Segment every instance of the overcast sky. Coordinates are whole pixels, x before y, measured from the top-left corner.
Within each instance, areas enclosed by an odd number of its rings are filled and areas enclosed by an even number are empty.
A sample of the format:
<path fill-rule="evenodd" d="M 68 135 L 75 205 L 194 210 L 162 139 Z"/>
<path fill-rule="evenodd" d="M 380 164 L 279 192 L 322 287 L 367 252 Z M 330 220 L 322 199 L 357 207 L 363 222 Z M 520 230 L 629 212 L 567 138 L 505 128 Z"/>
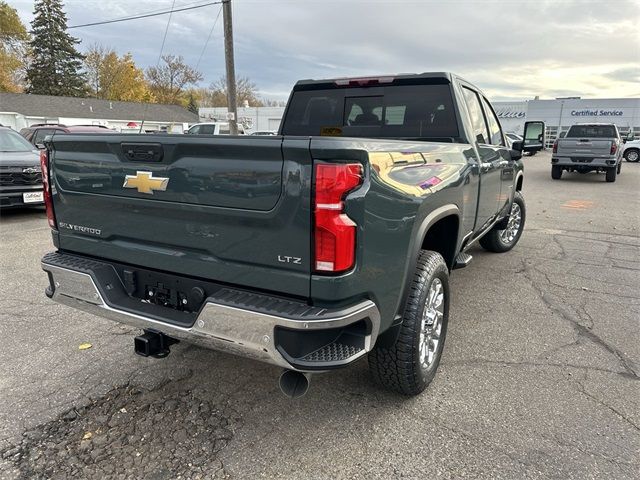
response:
<path fill-rule="evenodd" d="M 233 0 L 236 74 L 251 77 L 265 98 L 284 99 L 297 79 L 431 71 L 453 71 L 481 87 L 493 100 L 521 100 L 535 97 L 581 96 L 585 98 L 640 97 L 640 0 L 438 0 Z M 143 68 L 157 63 L 168 15 L 106 25 L 74 29 L 69 31 L 81 40 L 81 52 L 96 42 L 122 53 L 131 52 L 137 64 Z M 195 67 L 221 6 L 213 5 L 199 9 L 176 13 L 172 16 L 164 52 L 181 55 Z M 173 0 L 66 0 L 65 7 L 70 25 L 74 25 L 170 9 Z M 204 85 L 208 85 L 225 73 L 221 14 L 198 68 L 205 76 Z M 33 0 L 9 0 L 27 25 L 32 20 Z M 206 3 L 211 0 L 175 0 L 175 7 Z"/>

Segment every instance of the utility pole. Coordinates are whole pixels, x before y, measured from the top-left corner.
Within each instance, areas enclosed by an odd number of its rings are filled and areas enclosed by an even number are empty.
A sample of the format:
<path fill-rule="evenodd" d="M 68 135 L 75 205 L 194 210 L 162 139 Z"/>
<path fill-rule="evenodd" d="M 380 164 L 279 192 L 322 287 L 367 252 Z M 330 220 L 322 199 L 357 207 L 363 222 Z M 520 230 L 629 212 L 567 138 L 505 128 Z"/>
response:
<path fill-rule="evenodd" d="M 238 135 L 237 120 L 237 102 L 234 59 L 233 34 L 231 0 L 222 0 L 225 46 L 226 77 L 227 87 L 227 100 L 228 104 L 230 135 Z"/>

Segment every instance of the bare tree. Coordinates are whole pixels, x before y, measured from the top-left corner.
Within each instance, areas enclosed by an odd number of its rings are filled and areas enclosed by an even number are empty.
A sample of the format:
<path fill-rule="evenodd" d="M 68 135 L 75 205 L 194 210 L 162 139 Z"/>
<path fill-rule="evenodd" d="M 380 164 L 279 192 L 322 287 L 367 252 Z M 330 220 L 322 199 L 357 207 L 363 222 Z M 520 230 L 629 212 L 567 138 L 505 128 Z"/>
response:
<path fill-rule="evenodd" d="M 247 77 L 241 77 L 236 80 L 236 86 L 238 106 L 242 107 L 247 103 L 252 107 L 264 106 L 258 95 L 258 87 Z M 226 77 L 223 76 L 211 85 L 208 92 L 204 96 L 204 100 L 209 106 L 216 107 L 227 107 L 227 94 Z"/>
<path fill-rule="evenodd" d="M 178 104 L 182 104 L 184 100 L 183 97 L 184 87 L 195 84 L 203 79 L 202 74 L 185 63 L 182 56 L 169 55 L 165 55 L 161 57 L 163 64 L 157 67 L 151 67 L 147 68 L 146 73 L 147 80 L 151 91 L 159 103 Z"/>

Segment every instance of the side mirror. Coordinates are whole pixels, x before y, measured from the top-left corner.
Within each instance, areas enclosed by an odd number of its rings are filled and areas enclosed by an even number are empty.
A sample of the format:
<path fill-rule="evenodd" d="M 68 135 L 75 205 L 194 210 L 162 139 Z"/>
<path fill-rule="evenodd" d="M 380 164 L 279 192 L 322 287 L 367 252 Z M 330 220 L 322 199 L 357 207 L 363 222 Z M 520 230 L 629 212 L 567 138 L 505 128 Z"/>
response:
<path fill-rule="evenodd" d="M 545 141 L 545 126 L 544 122 L 538 121 L 533 121 L 531 122 L 525 122 L 524 129 L 523 151 L 526 152 L 534 153 L 544 149 Z"/>
<path fill-rule="evenodd" d="M 44 144 L 45 143 L 36 143 L 35 145 L 38 149 L 42 150 L 46 148 Z"/>
<path fill-rule="evenodd" d="M 626 139 L 628 141 L 633 141 L 634 139 L 634 133 L 635 132 L 631 131 L 627 134 Z"/>
<path fill-rule="evenodd" d="M 565 138 L 567 132 L 565 131 L 561 132 L 560 133 L 558 136 L 559 139 Z"/>
<path fill-rule="evenodd" d="M 524 146 L 523 141 L 514 141 L 509 152 L 510 152 L 511 159 L 515 161 L 521 159 L 523 155 L 523 148 Z"/>

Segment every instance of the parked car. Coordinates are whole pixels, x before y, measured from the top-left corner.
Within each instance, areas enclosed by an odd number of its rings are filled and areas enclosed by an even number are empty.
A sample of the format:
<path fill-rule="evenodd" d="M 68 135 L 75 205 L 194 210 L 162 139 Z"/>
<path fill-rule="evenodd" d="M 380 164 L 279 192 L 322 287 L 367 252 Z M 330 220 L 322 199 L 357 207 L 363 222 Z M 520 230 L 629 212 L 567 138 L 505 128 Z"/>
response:
<path fill-rule="evenodd" d="M 623 157 L 629 162 L 638 162 L 640 159 L 640 139 L 636 140 L 627 140 L 624 144 L 622 148 L 622 153 Z"/>
<path fill-rule="evenodd" d="M 57 302 L 146 330 L 133 341 L 139 355 L 165 357 L 175 341 L 184 340 L 284 367 L 279 384 L 284 393 L 296 397 L 306 392 L 310 373 L 344 367 L 367 355 L 373 376 L 380 384 L 406 395 L 417 395 L 433 380 L 445 345 L 451 297 L 449 278 L 451 270 L 464 267 L 473 259 L 466 251 L 477 242 L 491 252 L 507 252 L 517 244 L 523 232 L 526 216 L 523 186 L 522 141 L 508 147 L 495 111 L 479 88 L 451 73 L 429 73 L 389 77 L 299 81 L 294 87 L 278 136 L 237 138 L 140 136 L 57 135 L 47 142 L 48 216 L 57 250 L 41 260 L 50 282 L 45 294 Z M 76 164 L 115 178 L 111 186 L 70 183 Z M 130 155 L 136 144 L 149 155 L 145 161 Z M 545 131 L 542 122 L 526 122 L 526 130 Z M 541 149 L 542 145 L 533 144 L 523 149 Z"/>
<path fill-rule="evenodd" d="M 51 135 L 55 133 L 62 133 L 66 134 L 71 133 L 118 133 L 104 126 L 88 125 L 80 125 L 68 126 L 61 124 L 35 124 L 20 130 L 20 134 L 30 142 L 39 148 L 43 148 L 43 143 L 44 139 L 47 135 Z"/>
<path fill-rule="evenodd" d="M 616 125 L 604 123 L 578 123 L 570 127 L 565 137 L 556 139 L 553 145 L 551 164 L 551 175 L 553 179 L 560 179 L 564 171 L 583 173 L 594 171 L 601 173 L 606 173 L 606 182 L 615 182 L 617 174 L 621 172 L 622 158 L 622 142 Z"/>
<path fill-rule="evenodd" d="M 7 127 L 0 127 L 0 208 L 34 206 L 44 204 L 42 177 L 39 153 L 32 145 L 16 132 Z"/>
<path fill-rule="evenodd" d="M 212 135 L 230 135 L 230 130 L 229 123 L 219 122 L 211 122 L 207 123 L 201 123 L 195 124 L 188 129 L 184 134 Z M 243 125 L 238 124 L 238 135 L 244 135 L 245 131 Z"/>

